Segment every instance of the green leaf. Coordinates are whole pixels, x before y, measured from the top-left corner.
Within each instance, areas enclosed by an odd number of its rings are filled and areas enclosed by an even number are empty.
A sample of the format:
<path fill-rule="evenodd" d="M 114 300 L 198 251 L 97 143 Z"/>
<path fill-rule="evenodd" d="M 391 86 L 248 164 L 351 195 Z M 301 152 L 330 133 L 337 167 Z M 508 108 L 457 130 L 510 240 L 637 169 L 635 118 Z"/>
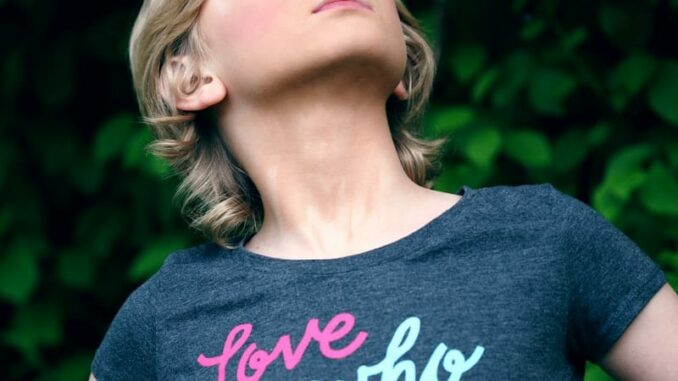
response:
<path fill-rule="evenodd" d="M 128 270 L 127 276 L 130 280 L 135 282 L 146 279 L 155 273 L 161 266 L 168 255 L 177 250 L 185 248 L 190 244 L 190 237 L 184 234 L 174 234 L 169 236 L 159 237 L 152 243 L 143 249 L 139 255 L 135 259 Z"/>
<path fill-rule="evenodd" d="M 661 117 L 669 123 L 673 125 L 678 125 L 678 62 L 670 61 L 663 64 L 659 72 L 648 93 L 648 101 L 653 110 Z"/>
<path fill-rule="evenodd" d="M 454 132 L 458 129 L 466 126 L 474 120 L 475 116 L 475 112 L 472 107 L 464 106 L 455 106 L 453 107 L 448 107 L 433 113 L 431 122 L 435 130 L 438 135 L 446 135 Z"/>
<path fill-rule="evenodd" d="M 480 186 L 486 182 L 492 174 L 493 167 L 476 167 L 470 164 L 463 164 L 459 165 L 449 166 L 444 167 L 441 173 L 436 180 L 434 184 L 434 189 L 446 192 L 456 192 L 461 185 L 468 185 L 472 187 Z"/>
<path fill-rule="evenodd" d="M 431 45 L 434 49 L 438 49 L 439 45 L 438 37 L 441 36 L 440 30 L 441 26 L 439 21 L 440 19 L 438 12 L 434 9 L 426 9 L 417 13 L 415 16 L 419 21 L 420 26 L 424 33 L 426 38 L 430 41 Z"/>
<path fill-rule="evenodd" d="M 582 130 L 570 129 L 558 138 L 554 147 L 554 159 L 553 163 L 555 171 L 563 172 L 572 170 L 578 166 L 585 157 L 591 147 L 587 144 L 588 132 Z"/>
<path fill-rule="evenodd" d="M 140 128 L 136 131 L 135 131 L 127 143 L 124 154 L 123 163 L 124 168 L 135 168 L 141 166 L 142 161 L 147 160 L 147 155 L 146 146 L 153 141 L 152 132 L 147 128 Z"/>
<path fill-rule="evenodd" d="M 608 220 L 612 222 L 616 221 L 620 214 L 626 202 L 623 200 L 612 191 L 611 191 L 609 183 L 603 182 L 594 189 L 592 197 L 592 207 L 596 210 Z"/>
<path fill-rule="evenodd" d="M 462 149 L 468 158 L 475 164 L 480 167 L 487 167 L 492 164 L 501 147 L 502 139 L 501 131 L 494 126 L 482 126 L 471 130 Z"/>
<path fill-rule="evenodd" d="M 528 129 L 523 129 L 508 132 L 505 139 L 504 150 L 509 157 L 529 168 L 534 168 L 545 167 L 551 163 L 553 154 L 551 146 L 547 138 L 542 134 L 536 131 Z"/>
<path fill-rule="evenodd" d="M 493 105 L 498 108 L 505 107 L 513 102 L 530 78 L 534 65 L 532 56 L 528 53 L 521 51 L 517 51 L 510 55 L 503 64 L 503 68 L 501 72 L 501 78 L 493 94 L 492 99 Z"/>
<path fill-rule="evenodd" d="M 511 6 L 512 12 L 517 13 L 522 12 L 529 2 L 529 0 L 513 0 L 513 1 Z"/>
<path fill-rule="evenodd" d="M 472 79 L 484 66 L 487 60 L 487 53 L 485 49 L 482 45 L 474 44 L 461 44 L 451 53 L 449 65 L 452 71 L 461 83 L 466 83 Z"/>
<path fill-rule="evenodd" d="M 35 367 L 39 367 L 43 361 L 40 354 L 40 349 L 47 346 L 54 347 L 62 342 L 63 338 L 62 334 L 63 316 L 62 308 L 53 303 L 49 304 L 42 303 L 23 306 L 16 310 L 8 329 L 2 333 L 2 340 L 5 346 L 11 347 L 22 353 L 26 360 Z"/>
<path fill-rule="evenodd" d="M 671 216 L 678 216 L 678 179 L 666 167 L 663 163 L 655 160 L 650 168 L 644 185 L 640 191 L 640 199 L 647 209 L 656 214 Z"/>
<path fill-rule="evenodd" d="M 678 275 L 674 273 L 665 273 L 667 279 L 667 283 L 671 286 L 676 293 L 678 293 Z"/>
<path fill-rule="evenodd" d="M 35 379 L 32 381 L 71 381 L 86 380 L 90 372 L 90 368 L 93 358 L 93 352 L 86 352 L 84 353 L 68 354 L 66 357 L 60 360 L 54 365 L 48 369 L 47 369 Z"/>
<path fill-rule="evenodd" d="M 79 165 L 71 167 L 71 173 L 72 181 L 76 188 L 86 194 L 92 195 L 101 188 L 105 173 L 102 169 L 98 167 L 96 163 L 90 160 L 83 160 L 77 164 Z"/>
<path fill-rule="evenodd" d="M 604 121 L 602 121 L 597 123 L 590 129 L 588 137 L 586 141 L 590 146 L 596 146 L 600 145 L 606 141 L 613 132 L 613 128 L 611 124 Z"/>
<path fill-rule="evenodd" d="M 95 273 L 95 265 L 93 253 L 86 253 L 80 250 L 71 248 L 63 250 L 58 254 L 56 272 L 61 282 L 65 285 L 78 289 L 84 289 L 93 284 Z"/>
<path fill-rule="evenodd" d="M 544 68 L 537 71 L 531 79 L 529 89 L 529 98 L 533 107 L 537 112 L 548 115 L 559 116 L 563 115 L 565 111 L 563 104 L 568 96 L 577 88 L 577 82 L 575 78 L 567 72 L 556 69 L 548 69 Z"/>
<path fill-rule="evenodd" d="M 11 209 L 7 208 L 8 209 L 4 209 L 0 210 L 0 237 L 1 237 L 8 231 L 14 217 L 13 215 L 13 211 Z"/>
<path fill-rule="evenodd" d="M 642 50 L 647 44 L 651 35 L 653 21 L 651 5 L 641 2 L 631 2 L 621 3 L 611 2 L 601 5 L 599 12 L 599 22 L 603 30 L 610 40 L 621 49 L 628 51 Z"/>
<path fill-rule="evenodd" d="M 13 144 L 10 144 L 9 139 L 0 139 L 0 190 L 5 185 L 9 178 L 10 169 L 16 161 L 16 159 L 19 155 L 17 154 L 16 149 Z M 0 129 L 4 128 L 0 124 Z"/>
<path fill-rule="evenodd" d="M 45 246 L 44 241 L 40 238 L 34 237 L 20 236 L 14 240 L 7 249 L 2 251 L 2 257 L 0 257 L 0 297 L 16 304 L 27 302 L 38 285 L 40 270 L 38 262 L 41 253 L 45 251 Z"/>
<path fill-rule="evenodd" d="M 525 41 L 529 41 L 533 40 L 541 35 L 546 28 L 546 24 L 544 20 L 540 18 L 534 18 L 522 26 L 520 33 L 521 39 Z"/>
<path fill-rule="evenodd" d="M 623 202 L 627 201 L 633 191 L 644 183 L 646 175 L 643 165 L 646 160 L 653 154 L 654 150 L 652 146 L 645 144 L 632 146 L 626 147 L 613 155 L 608 164 L 606 170 L 605 182 L 607 189 Z"/>
<path fill-rule="evenodd" d="M 41 121 L 38 127 L 41 133 L 35 134 L 31 142 L 31 155 L 36 161 L 40 168 L 42 173 L 59 180 L 63 179 L 64 173 L 77 170 L 77 168 L 83 160 L 83 154 L 80 146 L 81 142 L 76 130 L 67 124 L 60 121 L 46 120 L 48 121 Z"/>
<path fill-rule="evenodd" d="M 78 216 L 74 231 L 74 241 L 88 248 L 87 253 L 100 258 L 109 253 L 114 245 L 125 237 L 126 225 L 125 219 L 127 210 L 118 210 L 114 206 L 101 203 L 90 208 L 81 210 Z"/>
<path fill-rule="evenodd" d="M 63 381 L 86 380 L 90 372 L 90 366 L 92 363 L 92 354 L 88 353 L 80 353 L 75 355 L 70 354 L 64 359 L 57 362 L 55 366 L 49 368 L 34 381 Z"/>
<path fill-rule="evenodd" d="M 669 267 L 674 270 L 678 270 L 678 251 L 671 251 L 667 249 L 662 251 L 657 255 L 656 260 L 659 265 L 663 267 Z"/>
<path fill-rule="evenodd" d="M 565 35 L 562 39 L 561 42 L 562 49 L 569 51 L 573 51 L 578 47 L 585 42 L 588 37 L 588 31 L 586 27 L 581 26 L 573 29 L 567 33 Z"/>
<path fill-rule="evenodd" d="M 584 381 L 614 381 L 616 380 L 609 375 L 598 365 L 592 362 L 586 361 L 585 374 Z"/>
<path fill-rule="evenodd" d="M 664 148 L 664 152 L 668 158 L 669 166 L 674 170 L 678 170 L 678 140 L 674 141 L 667 141 Z"/>
<path fill-rule="evenodd" d="M 145 160 L 141 161 L 141 169 L 150 176 L 164 180 L 172 174 L 172 170 L 168 162 L 164 159 L 158 157 L 154 155 L 148 155 Z"/>
<path fill-rule="evenodd" d="M 479 78 L 476 82 L 472 90 L 471 98 L 474 103 L 478 103 L 482 101 L 489 90 L 499 77 L 499 71 L 495 66 L 485 71 Z"/>
<path fill-rule="evenodd" d="M 655 71 L 656 67 L 656 61 L 654 57 L 644 53 L 635 53 L 625 58 L 610 74 L 608 81 L 611 93 L 610 98 L 616 110 L 620 111 L 625 108 L 629 100 L 639 92 L 651 78 Z"/>
<path fill-rule="evenodd" d="M 133 114 L 128 112 L 125 112 L 114 116 L 105 122 L 98 130 L 93 146 L 93 157 L 96 163 L 100 166 L 117 156 L 121 155 L 126 145 L 128 140 L 136 128 L 140 128 L 139 124 Z"/>

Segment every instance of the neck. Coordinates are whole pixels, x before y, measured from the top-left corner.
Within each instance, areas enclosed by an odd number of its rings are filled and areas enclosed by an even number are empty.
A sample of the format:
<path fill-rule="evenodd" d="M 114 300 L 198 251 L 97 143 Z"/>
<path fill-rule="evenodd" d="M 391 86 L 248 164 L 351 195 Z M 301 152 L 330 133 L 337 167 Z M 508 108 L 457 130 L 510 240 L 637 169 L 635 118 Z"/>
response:
<path fill-rule="evenodd" d="M 222 112 L 220 129 L 222 136 L 258 189 L 264 208 L 264 220 L 258 235 L 259 239 L 285 246 L 306 248 L 316 252 L 326 252 L 328 247 L 344 247 L 365 237 L 365 231 L 383 230 L 384 221 L 397 219 L 399 209 L 428 190 L 413 182 L 406 174 L 399 160 L 390 132 L 385 107 L 385 96 L 377 94 L 377 90 L 354 87 L 331 92 L 319 87 L 309 87 L 295 94 L 280 95 L 277 102 L 257 103 L 245 103 L 234 97 L 229 98 Z"/>

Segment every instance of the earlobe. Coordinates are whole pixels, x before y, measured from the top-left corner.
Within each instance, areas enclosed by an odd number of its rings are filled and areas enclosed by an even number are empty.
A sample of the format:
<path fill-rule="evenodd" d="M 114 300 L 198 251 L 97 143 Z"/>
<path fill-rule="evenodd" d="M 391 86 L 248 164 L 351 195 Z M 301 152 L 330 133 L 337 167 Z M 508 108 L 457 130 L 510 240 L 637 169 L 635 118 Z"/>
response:
<path fill-rule="evenodd" d="M 409 98 L 409 94 L 405 88 L 403 81 L 401 80 L 394 91 L 394 94 L 401 100 L 405 100 Z"/>
<path fill-rule="evenodd" d="M 221 81 L 213 76 L 205 76 L 196 90 L 190 95 L 177 98 L 176 103 L 176 108 L 186 111 L 199 111 L 207 108 L 222 101 L 225 97 L 227 92 L 225 87 Z"/>
<path fill-rule="evenodd" d="M 176 100 L 175 107 L 180 110 L 189 111 L 197 111 L 205 109 L 220 102 L 226 97 L 227 91 L 226 87 L 222 81 L 212 72 L 208 70 L 203 70 L 202 77 L 198 86 L 194 92 L 186 96 L 178 96 Z M 170 64 L 173 68 L 179 65 L 184 65 L 185 57 L 173 57 Z"/>

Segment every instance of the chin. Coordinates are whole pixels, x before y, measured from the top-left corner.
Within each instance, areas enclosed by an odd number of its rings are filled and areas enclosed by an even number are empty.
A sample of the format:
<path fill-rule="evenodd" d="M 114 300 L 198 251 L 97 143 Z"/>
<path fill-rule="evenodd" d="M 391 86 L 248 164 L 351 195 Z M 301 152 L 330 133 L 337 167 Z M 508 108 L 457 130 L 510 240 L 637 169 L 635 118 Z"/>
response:
<path fill-rule="evenodd" d="M 354 55 L 375 56 L 380 57 L 394 55 L 393 48 L 393 41 L 386 38 L 381 31 L 362 31 L 348 28 L 350 29 L 344 29 L 333 35 L 318 36 L 319 38 L 315 39 L 316 46 L 321 47 L 324 54 L 329 56 L 336 55 L 345 55 L 349 54 Z"/>

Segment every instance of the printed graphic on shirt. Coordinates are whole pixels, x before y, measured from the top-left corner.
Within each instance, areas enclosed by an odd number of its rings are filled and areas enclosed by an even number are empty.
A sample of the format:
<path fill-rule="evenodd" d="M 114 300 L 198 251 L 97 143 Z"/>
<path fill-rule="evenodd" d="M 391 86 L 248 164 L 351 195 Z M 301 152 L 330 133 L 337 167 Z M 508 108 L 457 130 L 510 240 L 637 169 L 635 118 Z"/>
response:
<path fill-rule="evenodd" d="M 270 353 L 262 349 L 258 349 L 256 343 L 249 343 L 235 365 L 235 372 L 237 381 L 257 381 L 262 378 L 270 364 L 281 357 L 285 368 L 291 371 L 301 362 L 305 352 L 312 340 L 316 341 L 321 354 L 330 361 L 348 357 L 361 347 L 369 335 L 368 331 L 359 331 L 355 333 L 351 342 L 341 349 L 332 348 L 331 343 L 349 335 L 355 324 L 355 317 L 351 313 L 343 312 L 335 315 L 322 330 L 316 317 L 308 321 L 303 338 L 294 349 L 289 335 L 284 335 L 279 338 L 274 348 Z M 373 376 L 378 376 L 382 381 L 400 380 L 403 375 L 405 381 L 428 380 L 438 380 L 438 370 L 443 369 L 450 374 L 446 381 L 457 381 L 482 358 L 484 347 L 477 345 L 472 353 L 467 357 L 460 351 L 449 347 L 442 342 L 434 349 L 421 373 L 417 373 L 415 362 L 403 358 L 415 344 L 420 331 L 421 321 L 416 315 L 407 318 L 396 328 L 392 337 L 386 348 L 384 358 L 376 364 L 360 365 L 356 371 L 356 380 L 366 381 Z M 252 331 L 253 325 L 248 322 L 236 326 L 229 332 L 224 342 L 223 350 L 220 355 L 212 356 L 200 353 L 196 361 L 203 367 L 216 368 L 216 381 L 225 381 L 227 373 L 233 371 L 229 364 L 239 350 L 244 347 Z"/>

